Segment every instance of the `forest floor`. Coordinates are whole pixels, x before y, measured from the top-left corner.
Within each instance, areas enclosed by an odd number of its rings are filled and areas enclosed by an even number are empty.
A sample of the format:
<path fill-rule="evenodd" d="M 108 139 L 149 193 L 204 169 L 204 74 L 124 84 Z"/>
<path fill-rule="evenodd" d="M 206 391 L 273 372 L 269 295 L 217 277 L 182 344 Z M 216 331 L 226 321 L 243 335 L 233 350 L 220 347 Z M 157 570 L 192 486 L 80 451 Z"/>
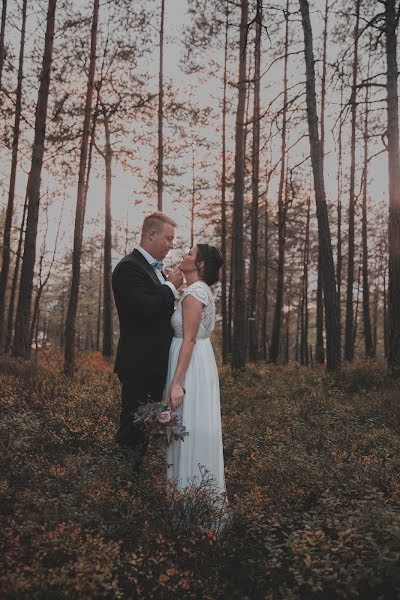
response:
<path fill-rule="evenodd" d="M 133 598 L 272 599 L 400 598 L 400 384 L 387 376 L 384 363 L 359 363 L 344 369 L 340 376 L 328 376 L 318 369 L 253 365 L 236 376 L 227 368 L 220 369 L 226 474 L 231 520 L 220 536 L 204 524 L 213 509 L 204 490 L 189 492 L 185 500 L 173 493 L 166 484 L 162 450 L 153 443 L 148 450 L 142 479 L 138 486 L 130 478 L 128 460 L 117 451 L 114 441 L 120 406 L 120 388 L 110 366 L 98 354 L 79 355 L 79 369 L 73 383 L 61 374 L 61 356 L 49 350 L 39 355 L 39 365 L 29 365 L 5 358 L 0 359 L 0 452 L 1 551 L 4 564 L 0 578 L 1 599 L 128 599 Z"/>

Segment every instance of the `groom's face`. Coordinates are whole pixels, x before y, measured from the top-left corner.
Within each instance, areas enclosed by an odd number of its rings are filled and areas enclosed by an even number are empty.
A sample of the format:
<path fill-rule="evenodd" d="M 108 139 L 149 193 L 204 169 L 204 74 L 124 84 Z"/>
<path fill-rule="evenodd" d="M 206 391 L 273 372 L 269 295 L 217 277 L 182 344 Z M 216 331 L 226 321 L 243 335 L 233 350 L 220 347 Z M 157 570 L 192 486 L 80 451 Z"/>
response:
<path fill-rule="evenodd" d="M 151 232 L 151 242 L 152 248 L 151 255 L 158 260 L 163 260 L 171 249 L 173 248 L 173 244 L 174 240 L 175 230 L 174 226 L 168 223 L 164 223 L 160 231 L 155 231 Z"/>

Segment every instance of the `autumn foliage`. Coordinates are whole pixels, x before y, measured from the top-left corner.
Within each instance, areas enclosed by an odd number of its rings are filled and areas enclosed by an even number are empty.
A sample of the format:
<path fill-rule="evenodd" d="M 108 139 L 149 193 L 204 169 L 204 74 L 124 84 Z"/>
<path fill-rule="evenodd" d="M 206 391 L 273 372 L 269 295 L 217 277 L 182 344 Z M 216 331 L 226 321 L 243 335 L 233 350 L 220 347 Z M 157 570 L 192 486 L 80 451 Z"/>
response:
<path fill-rule="evenodd" d="M 251 367 L 237 376 L 224 368 L 221 373 L 224 446 L 231 521 L 219 537 L 209 526 L 214 509 L 205 489 L 191 490 L 184 499 L 167 487 L 162 452 L 154 444 L 147 453 L 143 477 L 138 487 L 131 482 L 128 460 L 115 449 L 114 438 L 119 412 L 119 387 L 111 368 L 98 354 L 80 354 L 75 382 L 60 375 L 62 359 L 53 353 L 41 353 L 37 366 L 2 357 L 0 380 L 1 400 L 0 437 L 2 455 L 0 489 L 3 571 L 0 584 L 1 598 L 55 598 L 59 599 L 120 598 L 282 598 L 396 598 L 400 588 L 400 540 L 399 387 L 378 363 L 361 363 L 343 371 L 340 378 L 304 368 Z"/>

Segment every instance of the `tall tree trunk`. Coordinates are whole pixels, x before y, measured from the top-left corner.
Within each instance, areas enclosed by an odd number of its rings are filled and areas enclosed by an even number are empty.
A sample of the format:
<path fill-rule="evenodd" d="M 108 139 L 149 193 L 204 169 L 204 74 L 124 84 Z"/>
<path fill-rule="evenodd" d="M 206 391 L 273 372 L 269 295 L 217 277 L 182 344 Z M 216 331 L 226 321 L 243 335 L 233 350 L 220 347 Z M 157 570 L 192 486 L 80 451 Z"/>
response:
<path fill-rule="evenodd" d="M 19 280 L 19 272 L 22 254 L 22 247 L 24 239 L 24 232 L 26 217 L 28 202 L 28 197 L 26 192 L 22 217 L 16 257 L 9 300 L 7 324 L 7 330 L 5 342 L 5 351 L 7 354 L 10 350 L 12 345 L 13 335 L 14 317 L 17 291 Z"/>
<path fill-rule="evenodd" d="M 287 0 L 285 14 L 285 45 L 284 68 L 283 81 L 284 85 L 283 96 L 282 123 L 281 152 L 281 166 L 278 196 L 278 261 L 276 290 L 275 307 L 272 331 L 269 360 L 274 363 L 277 363 L 279 356 L 279 343 L 281 332 L 281 328 L 284 286 L 285 249 L 286 241 L 286 193 L 284 199 L 284 190 L 287 186 L 285 183 L 286 161 L 287 110 L 288 90 L 289 24 L 289 0 Z"/>
<path fill-rule="evenodd" d="M 311 197 L 308 198 L 307 212 L 306 229 L 304 245 L 303 264 L 302 290 L 301 305 L 301 327 L 300 350 L 300 363 L 304 365 L 309 365 L 308 354 L 308 330 L 309 326 L 308 303 L 308 275 L 309 255 L 310 223 L 310 213 Z"/>
<path fill-rule="evenodd" d="M 28 203 L 26 232 L 24 246 L 16 321 L 15 337 L 13 351 L 16 356 L 29 358 L 31 349 L 30 340 L 30 326 L 32 293 L 36 251 L 36 244 L 40 198 L 40 184 L 45 142 L 48 102 L 52 62 L 56 7 L 57 0 L 49 0 L 48 6 L 45 42 L 36 111 L 34 140 L 32 154 L 31 170 L 29 174 L 27 187 Z"/>
<path fill-rule="evenodd" d="M 5 315 L 6 296 L 10 264 L 11 244 L 11 232 L 14 209 L 15 187 L 18 155 L 18 151 L 22 102 L 22 87 L 25 39 L 27 4 L 27 0 L 24 0 L 22 7 L 22 16 L 20 45 L 15 112 L 13 134 L 12 151 L 11 168 L 8 199 L 4 229 L 3 240 L 3 244 L 2 263 L 0 275 L 0 348 L 4 346 L 6 330 Z"/>
<path fill-rule="evenodd" d="M 269 267 L 268 263 L 269 259 L 268 244 L 269 227 L 268 210 L 268 198 L 267 191 L 265 195 L 264 218 L 264 245 L 265 243 L 264 258 L 265 262 L 264 269 L 264 283 L 263 290 L 262 313 L 262 335 L 263 357 L 265 361 L 268 359 L 268 299 Z"/>
<path fill-rule="evenodd" d="M 112 225 L 111 202 L 112 168 L 112 159 L 113 155 L 111 146 L 110 133 L 108 118 L 106 111 L 104 109 L 105 149 L 106 184 L 105 195 L 105 224 L 104 247 L 104 268 L 103 299 L 103 350 L 102 352 L 104 356 L 112 356 L 113 352 L 113 326 L 112 273 L 112 258 L 111 254 L 112 248 Z"/>
<path fill-rule="evenodd" d="M 387 287 L 386 268 L 383 277 L 383 319 L 384 341 L 384 355 L 387 359 L 389 355 L 389 342 L 388 319 L 388 298 Z"/>
<path fill-rule="evenodd" d="M 2 3 L 1 28 L 0 26 L 0 92 L 2 88 L 2 76 L 4 64 L 5 52 L 5 31 L 7 11 L 7 0 L 3 0 Z"/>
<path fill-rule="evenodd" d="M 359 29 L 360 7 L 361 0 L 356 0 L 355 10 L 356 16 L 356 20 L 354 30 L 354 51 L 352 71 L 352 84 L 350 104 L 351 106 L 351 146 L 350 150 L 351 156 L 349 194 L 348 225 L 348 257 L 346 307 L 345 341 L 344 346 L 344 360 L 350 362 L 354 359 L 354 312 L 353 301 L 354 273 L 355 217 L 355 181 L 356 159 L 356 137 L 357 115 L 357 81 L 358 59 L 358 45 Z"/>
<path fill-rule="evenodd" d="M 341 294 L 342 272 L 342 204 L 343 179 L 342 156 L 343 153 L 342 148 L 342 132 L 343 122 L 341 117 L 339 123 L 338 146 L 338 161 L 337 184 L 337 260 L 336 269 L 337 277 L 337 301 L 338 311 L 339 329 L 340 345 L 341 343 Z M 343 107 L 343 90 L 344 86 L 343 81 L 343 74 L 342 72 L 341 81 L 341 90 L 340 113 L 342 115 Z"/>
<path fill-rule="evenodd" d="M 361 258 L 361 254 L 358 268 L 357 281 L 357 290 L 355 306 L 354 324 L 353 333 L 354 337 L 353 344 L 355 346 L 357 338 L 358 319 L 360 299 L 360 289 L 362 269 Z"/>
<path fill-rule="evenodd" d="M 248 0 L 241 0 L 241 21 L 240 28 L 239 61 L 238 104 L 236 117 L 235 144 L 235 173 L 232 239 L 233 237 L 234 291 L 233 324 L 233 350 L 232 365 L 233 369 L 244 368 L 246 363 L 246 325 L 245 292 L 244 250 L 243 227 L 244 187 L 245 164 L 244 145 L 244 121 L 246 98 L 246 56 L 248 13 Z"/>
<path fill-rule="evenodd" d="M 163 98 L 164 94 L 163 85 L 163 63 L 164 41 L 164 28 L 165 6 L 165 0 L 161 0 L 161 12 L 160 35 L 159 62 L 159 93 L 158 116 L 158 151 L 157 174 L 158 211 L 162 211 L 163 207 Z"/>
<path fill-rule="evenodd" d="M 196 198 L 196 194 L 195 171 L 195 151 L 194 147 L 193 138 L 192 139 L 191 147 L 192 155 L 192 162 L 191 166 L 192 174 L 192 182 L 190 216 L 190 244 L 192 248 L 194 244 L 194 228 L 195 218 Z"/>
<path fill-rule="evenodd" d="M 400 160 L 399 137 L 398 80 L 397 49 L 397 24 L 398 18 L 396 0 L 385 0 L 385 20 L 387 75 L 386 87 L 387 91 L 387 126 L 388 148 L 389 186 L 389 266 L 388 299 L 388 365 L 394 375 L 400 376 L 400 242 Z"/>
<path fill-rule="evenodd" d="M 249 325 L 249 357 L 252 362 L 258 359 L 258 345 L 256 321 L 257 305 L 258 265 L 258 235 L 259 205 L 259 177 L 260 155 L 260 104 L 261 48 L 262 26 L 263 15 L 262 10 L 262 4 L 259 0 L 257 5 L 255 49 L 253 123 L 252 164 L 252 195 L 251 218 L 251 239 L 249 293 L 249 309 L 248 313 Z"/>
<path fill-rule="evenodd" d="M 100 273 L 99 280 L 98 299 L 97 316 L 96 339 L 96 351 L 99 352 L 100 348 L 100 337 L 101 329 L 102 297 L 102 293 L 103 267 L 104 263 L 102 254 L 100 261 Z"/>
<path fill-rule="evenodd" d="M 225 33 L 224 56 L 223 91 L 222 116 L 222 161 L 221 184 L 221 250 L 224 262 L 221 279 L 221 305 L 222 327 L 222 358 L 223 364 L 226 364 L 229 350 L 229 336 L 227 308 L 227 255 L 226 244 L 227 232 L 226 209 L 226 124 L 227 102 L 227 71 L 228 49 L 229 15 L 229 7 L 228 0 L 226 0 L 225 7 Z"/>
<path fill-rule="evenodd" d="M 322 273 L 322 260 L 321 251 L 319 248 L 318 257 L 318 261 L 317 296 L 316 301 L 317 305 L 316 310 L 316 335 L 315 360 L 317 364 L 323 364 L 325 360 L 325 355 L 323 333 L 323 325 L 324 321 L 323 306 Z M 321 144 L 322 160 L 324 164 L 325 146 L 325 115 L 326 93 L 327 54 L 328 25 L 329 9 L 329 0 L 325 0 L 325 6 L 323 40 L 322 74 L 321 89 L 321 121 L 320 125 L 321 135 Z"/>
<path fill-rule="evenodd" d="M 99 4 L 99 0 L 94 0 L 91 35 L 90 58 L 82 138 L 81 147 L 76 209 L 74 235 L 74 242 L 72 264 L 72 277 L 66 324 L 65 349 L 64 371 L 68 376 L 73 376 L 75 368 L 75 348 L 76 320 L 80 281 L 80 264 L 82 248 L 82 239 L 86 204 L 85 199 L 85 181 L 87 165 L 88 147 L 90 132 L 90 126 L 96 59 L 97 31 L 98 26 Z"/>
<path fill-rule="evenodd" d="M 364 129 L 364 161 L 363 178 L 362 219 L 362 277 L 363 283 L 362 287 L 363 295 L 363 322 L 364 334 L 365 354 L 366 358 L 375 358 L 374 345 L 372 335 L 371 319 L 370 312 L 370 294 L 368 264 L 368 234 L 367 211 L 368 170 L 368 154 L 369 150 L 368 146 L 369 136 L 369 89 L 367 85 L 366 89 L 365 102 Z M 367 79 L 369 80 L 371 51 L 370 49 L 368 63 Z M 371 36 L 370 38 L 370 47 L 371 49 Z"/>
<path fill-rule="evenodd" d="M 307 0 L 299 0 L 304 34 L 305 52 L 307 110 L 310 146 L 311 159 L 312 163 L 317 213 L 319 241 L 324 259 L 323 270 L 323 286 L 326 326 L 327 348 L 327 370 L 339 369 L 340 364 L 340 344 L 336 282 L 328 214 L 324 181 L 324 173 L 321 148 L 318 129 L 318 120 L 316 104 L 315 75 L 312 31 L 309 12 L 309 5 Z"/>

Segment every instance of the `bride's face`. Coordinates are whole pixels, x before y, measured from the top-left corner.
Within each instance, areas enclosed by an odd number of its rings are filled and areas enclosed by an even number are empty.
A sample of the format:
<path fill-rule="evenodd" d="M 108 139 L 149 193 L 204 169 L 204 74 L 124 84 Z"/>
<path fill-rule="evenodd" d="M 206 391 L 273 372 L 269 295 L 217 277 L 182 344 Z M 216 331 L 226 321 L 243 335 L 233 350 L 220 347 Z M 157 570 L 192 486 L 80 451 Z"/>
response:
<path fill-rule="evenodd" d="M 198 269 L 196 262 L 197 250 L 197 246 L 195 246 L 190 249 L 189 253 L 184 256 L 179 266 L 180 270 L 184 273 L 189 273 L 193 271 L 197 271 Z"/>

